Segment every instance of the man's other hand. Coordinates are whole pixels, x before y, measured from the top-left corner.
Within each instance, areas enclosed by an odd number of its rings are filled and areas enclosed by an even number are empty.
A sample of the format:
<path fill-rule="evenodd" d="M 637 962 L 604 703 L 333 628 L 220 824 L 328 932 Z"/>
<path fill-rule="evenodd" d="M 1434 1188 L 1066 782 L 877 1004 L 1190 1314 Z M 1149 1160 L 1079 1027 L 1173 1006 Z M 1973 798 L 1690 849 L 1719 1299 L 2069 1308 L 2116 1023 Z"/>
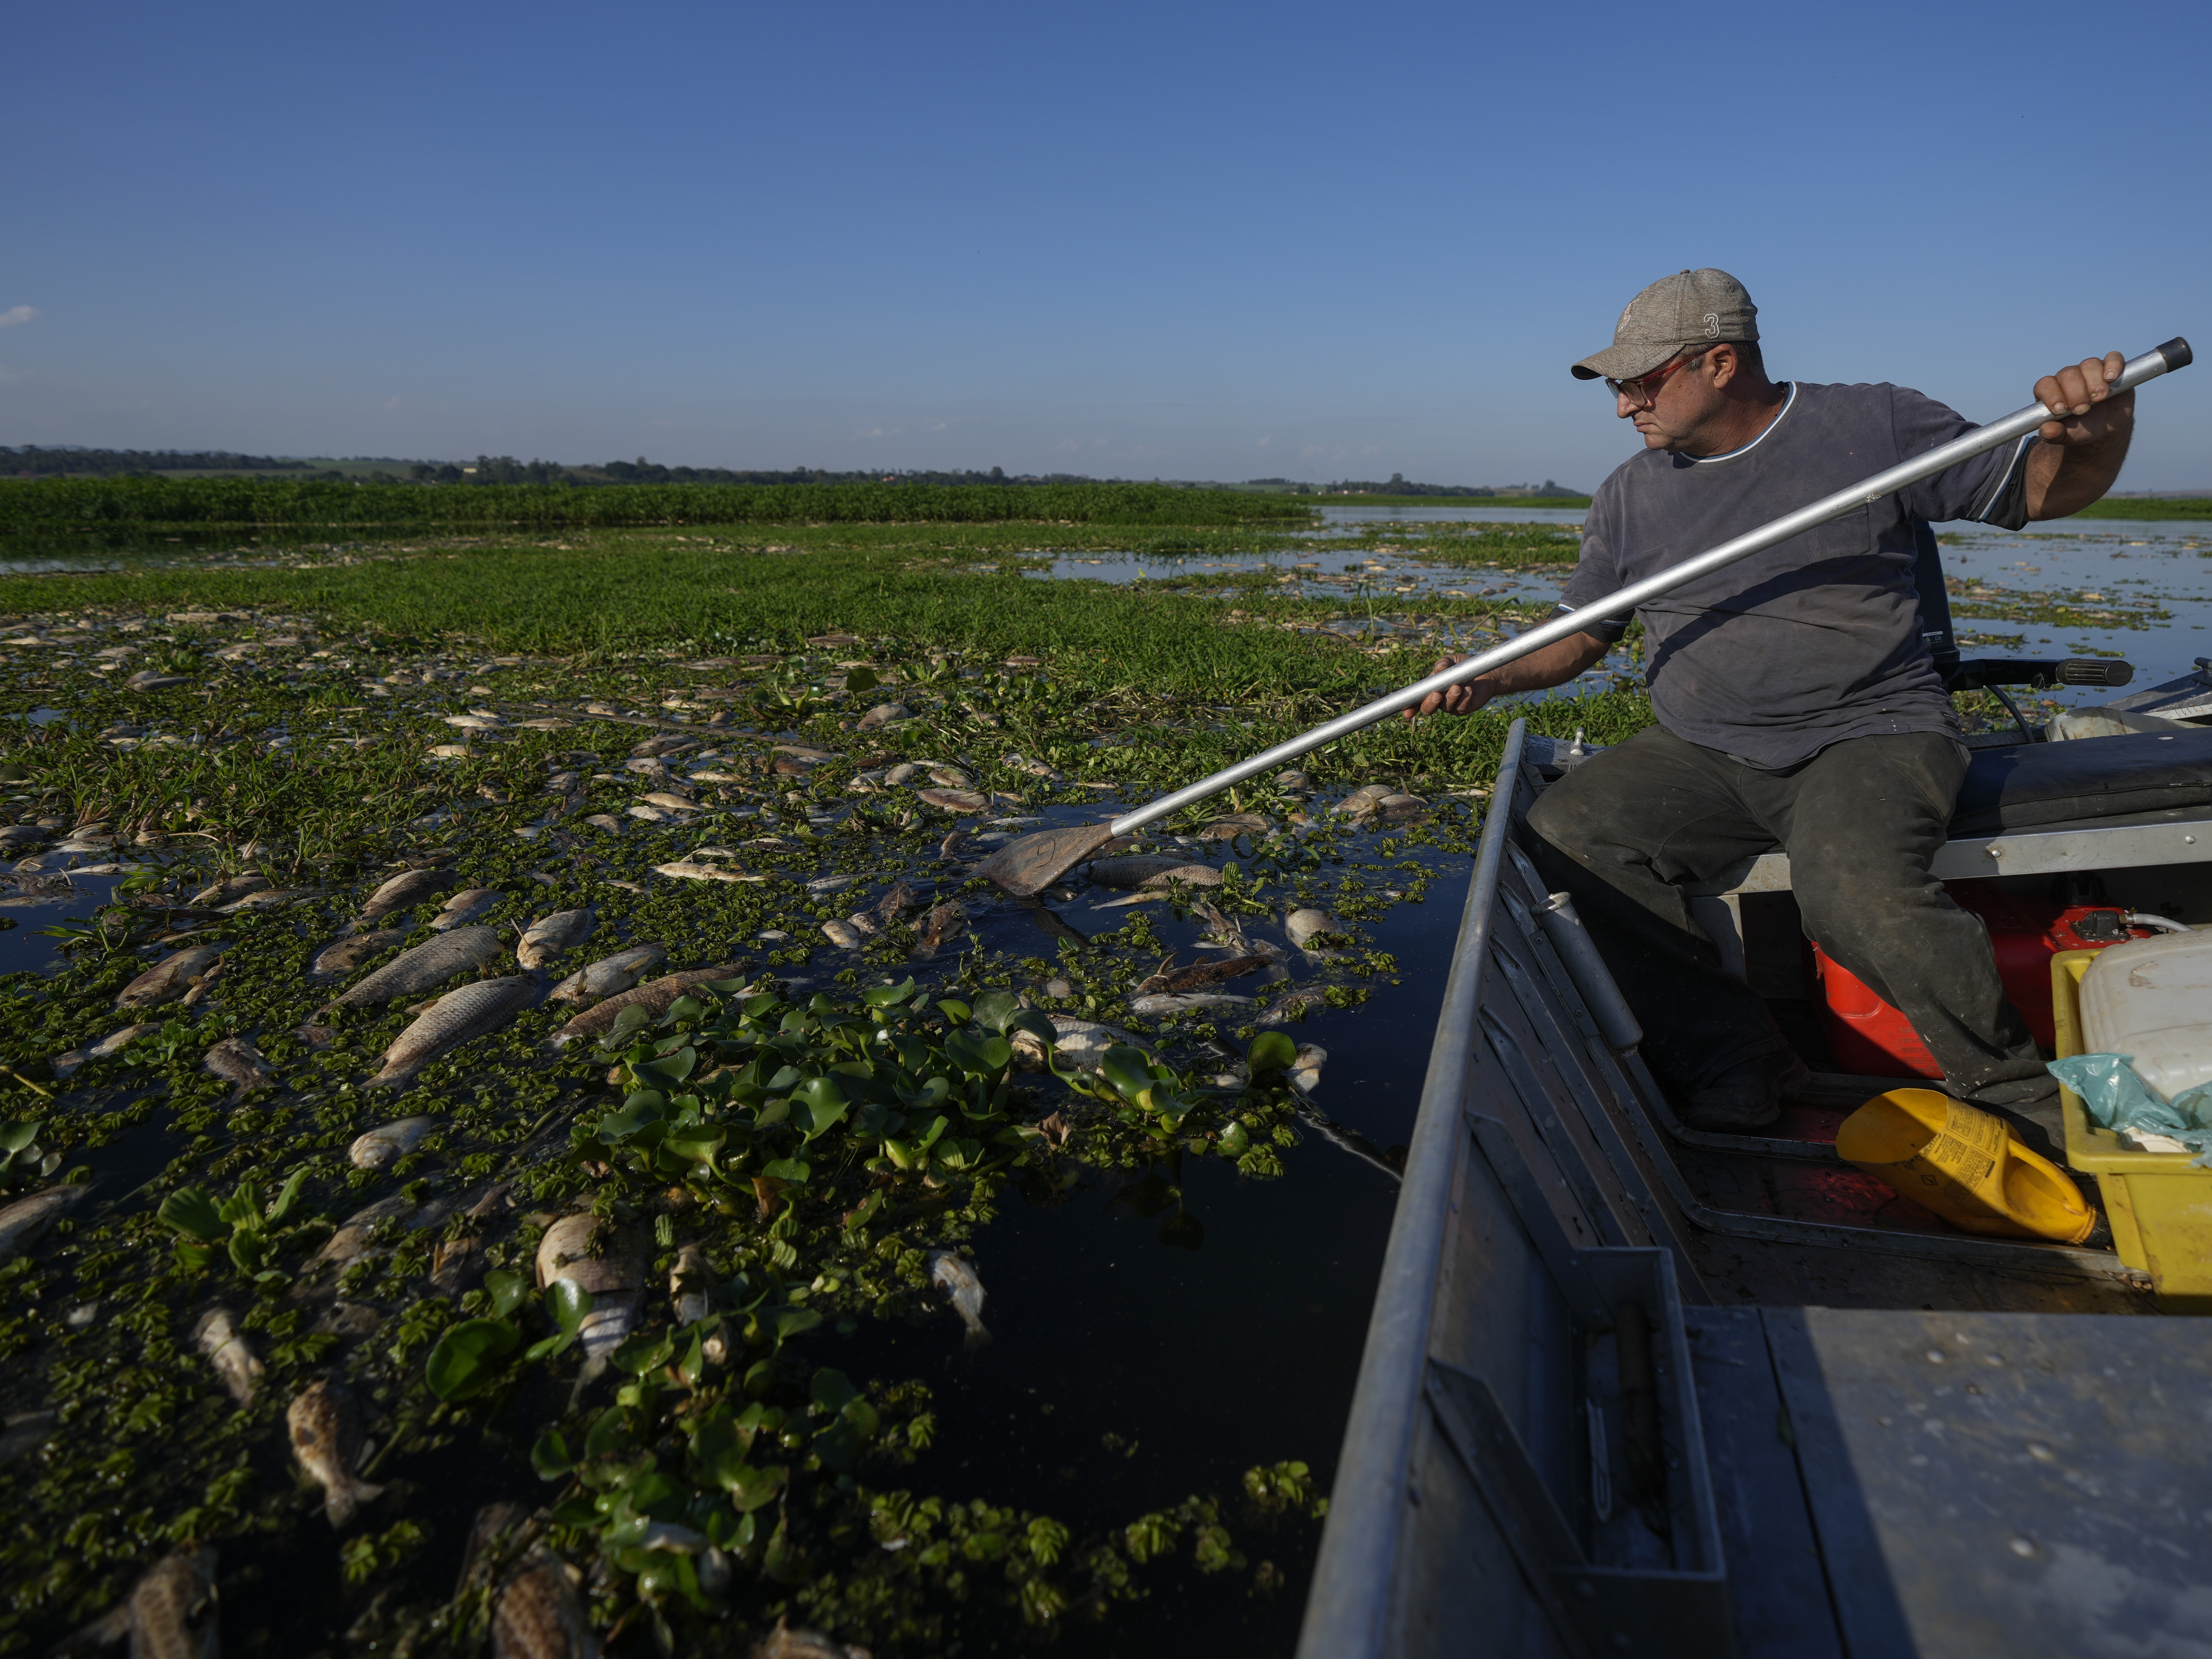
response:
<path fill-rule="evenodd" d="M 1461 683 L 1428 695 L 1417 708 L 1403 711 L 1407 720 L 1437 712 L 1455 715 L 1472 714 L 1497 696 L 1497 688 L 1483 678 L 1471 683 Z M 1464 655 L 1444 655 L 1433 663 L 1428 673 L 1433 675 L 1468 659 Z"/>
<path fill-rule="evenodd" d="M 2037 400 L 2064 418 L 2045 421 L 2038 430 L 2045 443 L 2072 445 L 2093 444 L 2109 434 L 2114 412 L 2124 409 L 2131 416 L 2134 392 L 2111 393 L 2110 384 L 2120 375 L 2126 362 L 2121 353 L 2115 351 L 2064 368 L 2036 381 L 2033 395 Z"/>

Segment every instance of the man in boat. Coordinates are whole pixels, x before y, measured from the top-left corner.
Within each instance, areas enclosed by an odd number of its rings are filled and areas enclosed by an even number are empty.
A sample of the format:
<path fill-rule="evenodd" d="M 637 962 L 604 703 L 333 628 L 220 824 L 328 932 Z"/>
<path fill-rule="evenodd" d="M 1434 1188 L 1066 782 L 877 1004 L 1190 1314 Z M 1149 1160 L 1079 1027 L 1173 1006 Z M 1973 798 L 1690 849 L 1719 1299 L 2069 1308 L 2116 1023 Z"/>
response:
<path fill-rule="evenodd" d="M 1903 1012 L 1940 1064 L 1951 1092 L 2057 1137 L 2056 1092 L 2021 1016 L 2006 1000 L 1984 923 L 1954 904 L 1929 871 L 1968 765 L 1958 722 L 1918 626 L 1913 520 L 1971 520 L 2008 528 L 2073 514 L 2103 496 L 2118 475 L 2132 429 L 2134 392 L 2108 392 L 2124 361 L 2115 352 L 2039 379 L 2033 395 L 2065 418 L 1639 607 L 1655 725 L 1577 764 L 1543 793 L 1528 819 L 1545 879 L 1572 893 L 1647 1034 L 1644 1054 L 1694 1127 L 1757 1130 L 1810 1080 L 1759 995 L 1722 969 L 1716 947 L 1691 917 L 1682 884 L 1711 879 L 1747 856 L 1786 848 L 1806 931 L 1829 956 Z M 1632 620 L 1606 610 L 1607 595 L 1974 428 L 1954 410 L 1903 386 L 1770 381 L 1750 296 L 1728 273 L 1708 268 L 1664 277 L 1639 293 L 1620 316 L 1612 346 L 1571 366 L 1577 378 L 1604 380 L 1643 448 L 1602 482 L 1587 514 L 1579 562 L 1555 614 L 1588 612 L 1589 629 L 1424 702 L 1420 711 L 1468 714 L 1499 696 L 1563 685 L 1601 659 Z"/>

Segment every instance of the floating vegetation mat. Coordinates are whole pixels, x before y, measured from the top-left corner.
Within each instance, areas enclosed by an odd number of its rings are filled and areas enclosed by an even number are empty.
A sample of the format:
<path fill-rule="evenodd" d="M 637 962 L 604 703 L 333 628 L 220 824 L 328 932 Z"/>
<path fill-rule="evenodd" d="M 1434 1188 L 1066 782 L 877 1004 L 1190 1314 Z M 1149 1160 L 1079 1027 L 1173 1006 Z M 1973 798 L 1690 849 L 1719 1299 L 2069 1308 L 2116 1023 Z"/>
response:
<path fill-rule="evenodd" d="M 1347 1394 L 1397 1157 L 1383 1121 L 1332 1090 L 1329 1052 L 1392 1049 L 1417 1071 L 1442 977 L 1410 972 L 1391 940 L 1449 938 L 1504 717 L 1381 726 L 1104 854 L 1034 902 L 1005 899 L 972 866 L 1011 835 L 1100 817 L 1280 738 L 1422 665 L 1187 599 L 1122 596 L 1174 659 L 1150 677 L 1042 625 L 1036 655 L 945 644 L 1002 599 L 1048 622 L 1103 601 L 1005 574 L 969 577 L 957 628 L 798 635 L 686 617 L 672 644 L 522 655 L 426 627 L 433 590 L 397 566 L 384 589 L 322 587 L 323 607 L 49 611 L 0 630 L 0 1653 L 129 1638 L 135 1651 L 291 1654 L 967 1653 L 1058 1640 L 1073 1650 L 1280 1650 L 1297 1619 L 1336 1425 L 1187 1481 L 1139 1447 L 1246 1446 L 1304 1377 L 1267 1368 L 1201 1376 L 1085 1344 L 1091 1329 L 1133 1330 L 1207 1233 L 1203 1216 L 1305 1183 L 1304 1235 L 1358 1237 L 1254 1255 L 1217 1316 Z M 1103 1304 L 1059 1311 L 1058 1371 L 1018 1371 L 1046 1311 L 992 1292 L 1059 1277 Z M 1542 726 L 1616 738 L 1644 721 L 1641 699 L 1620 695 L 1540 707 Z M 994 1455 L 1046 1422 L 1064 1437 L 1043 1468 Z M 967 1410 L 951 1390 L 996 1364 L 1028 1379 Z M 375 590 L 416 617 L 411 636 L 347 614 Z M 1290 663 L 1224 687 L 1219 664 Z"/>

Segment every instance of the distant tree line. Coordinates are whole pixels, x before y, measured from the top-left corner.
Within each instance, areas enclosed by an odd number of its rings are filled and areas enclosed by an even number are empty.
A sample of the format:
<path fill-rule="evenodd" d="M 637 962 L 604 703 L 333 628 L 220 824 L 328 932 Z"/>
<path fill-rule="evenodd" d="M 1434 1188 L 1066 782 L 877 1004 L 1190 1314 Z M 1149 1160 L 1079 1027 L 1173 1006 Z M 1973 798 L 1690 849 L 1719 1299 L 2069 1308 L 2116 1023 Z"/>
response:
<path fill-rule="evenodd" d="M 1335 494 L 1474 498 L 1577 496 L 1582 493 L 1548 479 L 1540 485 L 1472 486 L 1444 485 L 1408 481 L 1395 471 L 1387 482 L 1346 480 L 1310 488 L 1314 494 Z M 1254 485 L 1277 481 L 1253 481 Z"/>
<path fill-rule="evenodd" d="M 0 447 L 0 474 L 27 477 L 106 477 L 179 471 L 223 472 L 260 471 L 310 473 L 317 470 L 307 461 L 216 451 L 139 451 L 73 447 Z"/>
<path fill-rule="evenodd" d="M 416 463 L 409 471 L 413 483 L 479 485 L 526 483 L 554 486 L 586 486 L 645 484 L 809 485 L 892 484 L 963 488 L 1094 482 L 1072 474 L 1009 475 L 997 466 L 986 471 L 919 471 L 740 470 L 711 467 L 668 466 L 645 459 L 574 465 L 537 459 L 523 462 L 513 457 L 478 455 L 474 463 Z"/>

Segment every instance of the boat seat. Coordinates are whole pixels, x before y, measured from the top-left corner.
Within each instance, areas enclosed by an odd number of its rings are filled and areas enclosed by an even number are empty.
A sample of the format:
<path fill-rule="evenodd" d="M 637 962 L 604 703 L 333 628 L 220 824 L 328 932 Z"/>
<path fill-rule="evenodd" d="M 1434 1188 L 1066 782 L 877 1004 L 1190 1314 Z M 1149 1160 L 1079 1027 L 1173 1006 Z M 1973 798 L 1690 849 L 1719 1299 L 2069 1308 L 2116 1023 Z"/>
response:
<path fill-rule="evenodd" d="M 2059 743 L 2024 744 L 1974 753 L 1949 830 L 1954 838 L 1978 836 L 2051 824 L 2212 805 L 2212 729 L 2163 733 L 2142 732 Z"/>

